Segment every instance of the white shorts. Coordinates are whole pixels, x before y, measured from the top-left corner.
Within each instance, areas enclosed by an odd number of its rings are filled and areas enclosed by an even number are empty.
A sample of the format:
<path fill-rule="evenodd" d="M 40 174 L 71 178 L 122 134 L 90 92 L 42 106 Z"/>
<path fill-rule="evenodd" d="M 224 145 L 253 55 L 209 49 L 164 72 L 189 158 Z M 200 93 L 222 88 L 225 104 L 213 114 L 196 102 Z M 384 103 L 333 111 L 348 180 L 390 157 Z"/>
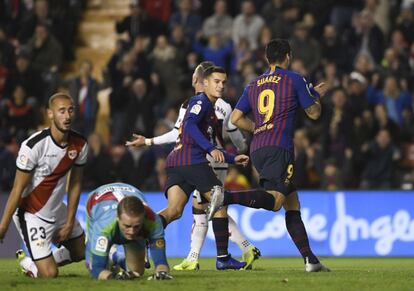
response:
<path fill-rule="evenodd" d="M 49 222 L 31 213 L 22 211 L 18 209 L 13 216 L 13 219 L 17 229 L 29 252 L 34 262 L 48 257 L 52 254 L 52 241 L 57 231 L 65 224 L 67 217 L 67 209 L 66 205 L 62 203 L 61 207 L 57 213 L 55 222 Z M 71 233 L 68 238 L 67 241 L 77 238 L 83 235 L 83 230 L 79 222 L 75 219 L 74 226 Z"/>

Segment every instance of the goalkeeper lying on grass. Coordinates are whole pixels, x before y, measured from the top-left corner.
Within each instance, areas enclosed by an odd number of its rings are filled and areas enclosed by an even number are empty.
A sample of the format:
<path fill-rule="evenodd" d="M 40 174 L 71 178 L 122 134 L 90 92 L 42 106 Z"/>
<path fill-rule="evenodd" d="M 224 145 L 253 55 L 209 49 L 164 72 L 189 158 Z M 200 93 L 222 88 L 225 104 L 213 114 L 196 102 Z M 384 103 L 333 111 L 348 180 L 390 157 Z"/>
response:
<path fill-rule="evenodd" d="M 161 280 L 173 278 L 169 275 L 169 268 L 166 257 L 165 250 L 164 230 L 159 216 L 147 205 L 143 195 L 140 191 L 131 185 L 120 183 L 114 183 L 101 186 L 90 193 L 86 204 L 87 218 L 87 238 L 85 254 L 86 264 L 92 276 L 98 279 L 117 279 L 124 280 L 142 276 L 144 272 L 145 244 L 148 239 L 151 254 L 155 267 L 155 272 L 149 279 Z M 117 252 L 109 252 L 114 244 L 124 246 L 125 253 Z M 120 267 L 122 271 L 111 271 L 109 267 L 110 263 Z"/>

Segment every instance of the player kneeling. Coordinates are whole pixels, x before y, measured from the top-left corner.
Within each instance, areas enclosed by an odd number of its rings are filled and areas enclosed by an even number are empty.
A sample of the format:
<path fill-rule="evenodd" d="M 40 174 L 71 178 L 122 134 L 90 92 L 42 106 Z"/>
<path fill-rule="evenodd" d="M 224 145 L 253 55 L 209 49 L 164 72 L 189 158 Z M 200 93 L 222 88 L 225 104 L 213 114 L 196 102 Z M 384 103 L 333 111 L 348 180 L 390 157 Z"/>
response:
<path fill-rule="evenodd" d="M 149 279 L 161 280 L 173 278 L 169 274 L 169 267 L 166 259 L 164 233 L 162 223 L 158 215 L 147 205 L 143 195 L 140 191 L 131 185 L 120 183 L 114 183 L 101 186 L 90 193 L 86 204 L 87 218 L 87 238 L 85 256 L 87 267 L 94 278 L 105 280 L 110 279 L 117 279 L 121 280 L 132 279 L 143 275 L 145 262 L 145 246 L 148 239 L 151 254 L 155 267 L 155 273 Z M 124 246 L 125 253 L 111 251 L 111 247 L 116 244 Z M 109 270 L 110 261 L 122 270 L 116 271 Z"/>

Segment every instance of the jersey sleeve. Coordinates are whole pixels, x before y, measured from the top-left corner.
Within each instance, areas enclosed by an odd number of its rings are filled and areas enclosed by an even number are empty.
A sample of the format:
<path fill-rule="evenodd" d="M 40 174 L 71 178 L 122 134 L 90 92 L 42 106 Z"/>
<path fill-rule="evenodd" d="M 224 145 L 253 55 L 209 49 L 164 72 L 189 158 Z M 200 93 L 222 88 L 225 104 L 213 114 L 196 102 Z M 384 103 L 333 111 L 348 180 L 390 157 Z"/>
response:
<path fill-rule="evenodd" d="M 75 165 L 80 166 L 81 166 L 85 165 L 87 161 L 88 149 L 88 144 L 89 143 L 85 142 L 84 146 L 83 146 L 81 151 L 77 158 L 76 157 Z"/>
<path fill-rule="evenodd" d="M 19 151 L 18 156 L 16 160 L 16 165 L 19 170 L 26 172 L 31 172 L 36 166 L 38 162 L 39 152 L 36 146 L 32 148 L 28 147 L 26 143 L 27 141 L 23 142 Z"/>
<path fill-rule="evenodd" d="M 107 235 L 103 235 L 100 231 L 95 228 L 91 231 L 92 235 L 88 239 L 89 241 L 87 245 L 90 249 L 89 250 L 91 254 L 91 268 L 90 272 L 94 278 L 98 278 L 99 274 L 104 270 L 105 270 L 108 262 L 109 251 L 111 246 L 111 240 Z"/>
<path fill-rule="evenodd" d="M 237 109 L 241 111 L 245 114 L 249 113 L 252 110 L 249 101 L 249 95 L 250 85 L 245 88 L 243 93 L 239 99 L 235 107 L 235 109 Z"/>
<path fill-rule="evenodd" d="M 232 142 L 236 147 L 238 151 L 239 152 L 243 152 L 246 150 L 247 146 L 245 139 L 241 132 L 231 121 L 231 120 L 230 116 L 232 111 L 231 106 L 230 104 L 226 103 L 225 110 L 226 112 L 224 122 L 224 128 L 227 132 Z"/>
<path fill-rule="evenodd" d="M 191 111 L 188 113 L 184 123 L 185 127 L 189 134 L 200 147 L 205 151 L 210 152 L 215 149 L 215 146 L 209 142 L 207 138 L 203 135 L 198 126 L 198 125 L 208 111 L 209 104 L 206 104 L 206 101 L 203 101 L 196 98 L 191 98 L 190 102 L 187 110 Z"/>
<path fill-rule="evenodd" d="M 165 241 L 164 234 L 164 230 L 161 219 L 160 218 L 157 214 L 155 214 L 154 223 L 148 239 L 151 254 L 155 267 L 159 265 L 168 265 L 166 256 Z"/>
<path fill-rule="evenodd" d="M 187 108 L 183 107 L 183 104 L 180 108 L 178 117 L 175 123 L 174 128 L 178 130 L 182 124 L 182 123 L 184 119 Z"/>
<path fill-rule="evenodd" d="M 315 98 L 319 97 L 312 94 L 312 93 L 308 83 L 307 82 L 305 78 L 297 74 L 295 74 L 293 79 L 294 83 L 294 89 L 298 98 L 300 105 L 303 109 L 305 109 L 315 104 Z M 315 92 L 313 88 L 314 93 L 316 93 L 316 90 Z"/>

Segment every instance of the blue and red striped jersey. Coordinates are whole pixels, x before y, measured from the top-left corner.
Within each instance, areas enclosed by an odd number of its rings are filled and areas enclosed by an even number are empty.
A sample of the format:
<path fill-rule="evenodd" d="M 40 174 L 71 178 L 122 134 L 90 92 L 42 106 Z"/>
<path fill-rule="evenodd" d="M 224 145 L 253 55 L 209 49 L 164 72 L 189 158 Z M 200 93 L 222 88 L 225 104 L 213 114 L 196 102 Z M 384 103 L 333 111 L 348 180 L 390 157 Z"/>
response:
<path fill-rule="evenodd" d="M 290 151 L 293 150 L 293 138 L 295 117 L 298 106 L 306 109 L 315 103 L 315 99 L 316 91 L 310 88 L 304 77 L 297 73 L 277 67 L 275 71 L 271 73 L 265 73 L 252 81 L 245 89 L 235 108 L 246 114 L 252 111 L 254 118 L 255 128 L 253 138 L 250 147 L 251 153 L 263 147 L 270 146 L 278 146 Z"/>
<path fill-rule="evenodd" d="M 215 142 L 217 133 L 221 130 L 221 125 L 216 116 L 214 106 L 204 93 L 200 93 L 200 94 L 193 96 L 190 100 L 182 123 L 179 129 L 179 135 L 175 147 L 170 153 L 167 158 L 167 167 L 173 167 L 190 165 L 204 163 L 208 162 L 205 155 L 216 149 Z M 223 151 L 227 163 L 234 163 L 234 156 Z"/>

